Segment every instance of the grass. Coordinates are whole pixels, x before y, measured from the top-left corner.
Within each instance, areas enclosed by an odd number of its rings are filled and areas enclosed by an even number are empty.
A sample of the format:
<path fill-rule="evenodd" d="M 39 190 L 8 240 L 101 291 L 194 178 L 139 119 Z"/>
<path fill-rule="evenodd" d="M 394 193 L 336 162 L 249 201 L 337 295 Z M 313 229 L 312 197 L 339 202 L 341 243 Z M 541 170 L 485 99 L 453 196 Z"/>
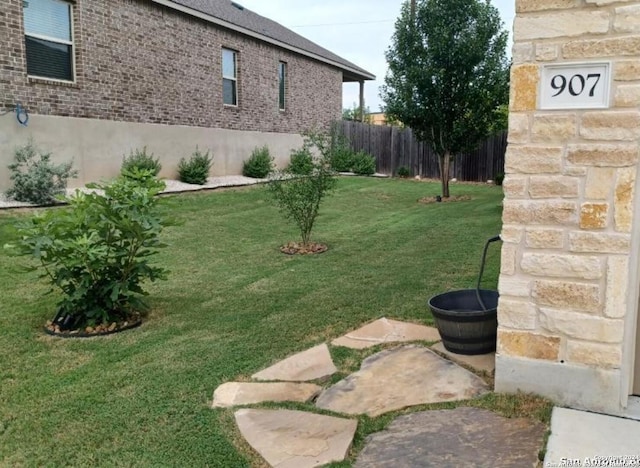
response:
<path fill-rule="evenodd" d="M 305 257 L 288 257 L 278 251 L 279 245 L 299 237 L 294 227 L 284 222 L 261 188 L 233 190 L 166 197 L 166 210 L 183 223 L 165 230 L 165 239 L 170 245 L 156 259 L 171 270 L 169 281 L 149 285 L 151 312 L 141 328 L 116 335 L 84 340 L 51 338 L 41 332 L 42 325 L 54 315 L 55 295 L 42 295 L 49 289 L 32 273 L 21 273 L 16 265 L 25 261 L 0 254 L 0 465 L 201 466 L 242 467 L 262 464 L 236 432 L 232 410 L 213 410 L 209 407 L 213 390 L 222 383 L 236 379 L 247 380 L 251 374 L 291 354 L 329 340 L 381 316 L 431 325 L 432 320 L 425 303 L 432 294 L 474 286 L 484 241 L 499 232 L 502 194 L 498 186 L 452 185 L 452 194 L 472 196 L 472 201 L 444 204 L 419 204 L 418 198 L 439 194 L 439 184 L 412 181 L 342 178 L 334 195 L 326 200 L 312 237 L 331 246 L 327 254 Z M 548 422 L 549 403 L 534 397 L 491 395 L 461 404 L 487 407 L 509 416 L 527 416 Z M 362 417 L 350 459 L 352 462 L 367 435 L 384 427 L 397 413 L 373 419 Z M 361 359 L 368 353 L 331 348 L 342 375 L 357 368 Z M 0 212 L 0 246 L 14 239 L 13 223 L 30 212 Z M 499 264 L 499 248 L 491 248 L 485 286 L 495 289 Z M 283 405 L 315 411 L 313 405 Z"/>

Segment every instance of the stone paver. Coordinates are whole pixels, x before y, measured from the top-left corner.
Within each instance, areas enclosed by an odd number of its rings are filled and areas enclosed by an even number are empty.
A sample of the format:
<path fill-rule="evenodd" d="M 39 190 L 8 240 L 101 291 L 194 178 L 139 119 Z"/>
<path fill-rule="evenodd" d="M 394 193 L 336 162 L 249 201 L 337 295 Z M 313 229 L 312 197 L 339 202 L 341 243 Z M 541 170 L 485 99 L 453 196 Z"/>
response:
<path fill-rule="evenodd" d="M 495 352 L 481 355 L 463 355 L 451 352 L 446 350 L 442 342 L 432 345 L 431 349 L 443 354 L 448 358 L 457 363 L 460 364 L 466 365 L 477 371 L 483 371 L 490 374 L 494 372 L 495 368 Z"/>
<path fill-rule="evenodd" d="M 372 347 L 379 344 L 394 342 L 421 341 L 439 341 L 441 338 L 436 328 L 388 319 L 382 318 L 350 332 L 343 336 L 332 341 L 332 344 L 336 346 L 342 346 L 354 349 L 362 349 Z"/>
<path fill-rule="evenodd" d="M 489 411 L 475 408 L 458 408 L 454 410 L 425 411 L 398 417 L 384 431 L 368 436 L 363 450 L 358 457 L 355 464 L 356 468 L 382 467 L 397 468 L 438 467 L 534 467 L 538 461 L 538 452 L 542 448 L 544 434 L 547 428 L 542 423 L 527 419 L 510 419 L 502 417 Z"/>
<path fill-rule="evenodd" d="M 291 356 L 253 375 L 252 378 L 259 380 L 305 381 L 313 380 L 330 375 L 336 372 L 337 370 L 331 358 L 328 348 L 326 344 L 322 344 Z"/>
<path fill-rule="evenodd" d="M 285 382 L 264 383 L 234 382 L 230 382 L 221 385 L 214 391 L 212 408 L 252 404 L 264 402 L 280 402 L 284 401 L 307 402 L 317 395 L 322 389 L 321 387 L 313 384 Z"/>
<path fill-rule="evenodd" d="M 320 466 L 332 462 L 345 460 L 357 427 L 357 421 L 291 410 L 271 410 L 241 409 L 234 414 L 239 430 L 250 445 L 272 466 L 278 468 L 303 468 Z"/>
<path fill-rule="evenodd" d="M 384 351 L 365 359 L 360 370 L 321 393 L 315 404 L 320 408 L 348 414 L 366 414 L 373 417 L 387 412 L 421 404 L 469 399 L 479 396 L 488 390 L 487 385 L 480 378 L 449 360 L 443 359 L 427 348 L 419 346 L 406 346 Z"/>

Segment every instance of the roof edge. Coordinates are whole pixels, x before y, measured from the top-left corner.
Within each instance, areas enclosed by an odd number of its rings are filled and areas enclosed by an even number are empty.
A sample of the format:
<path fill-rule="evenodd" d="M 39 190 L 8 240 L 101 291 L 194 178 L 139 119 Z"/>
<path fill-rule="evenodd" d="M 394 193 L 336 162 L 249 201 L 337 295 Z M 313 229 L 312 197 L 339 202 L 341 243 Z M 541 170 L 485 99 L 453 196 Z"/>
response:
<path fill-rule="evenodd" d="M 319 61 L 349 72 L 349 74 L 361 77 L 365 80 L 375 80 L 376 76 L 368 72 L 364 73 L 361 71 L 344 65 L 316 54 L 285 43 L 234 24 L 213 16 L 185 6 L 174 3 L 170 0 L 151 0 L 152 2 L 206 21 L 237 32 L 244 35 L 249 36 L 282 48 Z"/>

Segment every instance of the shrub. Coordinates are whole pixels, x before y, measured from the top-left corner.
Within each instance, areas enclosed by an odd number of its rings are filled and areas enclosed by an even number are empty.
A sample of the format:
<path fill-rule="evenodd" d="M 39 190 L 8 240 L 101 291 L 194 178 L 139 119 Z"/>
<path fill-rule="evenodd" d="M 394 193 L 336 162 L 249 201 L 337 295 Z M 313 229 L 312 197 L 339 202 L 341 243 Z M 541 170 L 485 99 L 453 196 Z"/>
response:
<path fill-rule="evenodd" d="M 121 175 L 132 171 L 135 169 L 147 171 L 151 171 L 154 177 L 158 175 L 162 167 L 158 159 L 154 159 L 153 153 L 147 155 L 147 147 L 145 146 L 142 150 L 136 149 L 131 152 L 129 156 L 123 156 L 123 161 L 121 167 Z"/>
<path fill-rule="evenodd" d="M 299 228 L 303 244 L 307 245 L 310 240 L 311 232 L 318 214 L 321 201 L 336 185 L 335 173 L 330 166 L 331 147 L 331 139 L 329 135 L 311 132 L 305 135 L 305 143 L 303 149 L 307 149 L 311 156 L 313 147 L 318 151 L 318 156 L 312 156 L 312 168 L 308 175 L 293 178 L 282 173 L 276 173 L 267 185 L 268 189 L 277 205 L 286 218 L 292 220 Z"/>
<path fill-rule="evenodd" d="M 354 154 L 352 170 L 355 174 L 362 175 L 374 175 L 376 167 L 376 162 L 374 157 L 363 151 L 360 151 Z"/>
<path fill-rule="evenodd" d="M 209 150 L 204 155 L 197 147 L 196 150 L 188 161 L 183 158 L 179 161 L 178 168 L 178 176 L 180 181 L 191 184 L 203 185 L 206 183 L 213 160 L 209 156 Z"/>
<path fill-rule="evenodd" d="M 243 163 L 243 175 L 247 177 L 258 178 L 266 178 L 273 170 L 273 159 L 270 155 L 269 150 L 267 146 L 262 146 L 264 147 L 254 149 L 249 159 Z"/>
<path fill-rule="evenodd" d="M 151 171 L 134 169 L 107 185 L 95 184 L 87 187 L 104 190 L 104 194 L 76 192 L 74 196 L 69 198 L 70 209 L 47 211 L 30 219 L 18 227 L 21 239 L 15 247 L 19 254 L 31 256 L 39 261 L 52 286 L 61 289 L 63 296 L 59 303 L 54 323 L 64 330 L 109 323 L 126 319 L 147 306 L 141 297 L 147 294 L 142 288 L 143 280 L 166 279 L 166 270 L 149 264 L 149 259 L 162 246 L 159 236 L 163 228 L 163 220 L 157 213 L 159 198 L 154 196 L 164 188 L 164 182 L 157 180 Z"/>
<path fill-rule="evenodd" d="M 505 176 L 506 175 L 502 172 L 499 173 L 495 175 L 495 184 L 499 186 L 501 186 L 503 183 Z"/>
<path fill-rule="evenodd" d="M 313 158 L 310 149 L 304 146 L 302 148 L 292 151 L 290 162 L 286 169 L 286 172 L 297 175 L 310 175 L 314 167 Z"/>
<path fill-rule="evenodd" d="M 13 182 L 13 187 L 7 191 L 7 196 L 18 201 L 27 202 L 41 205 L 54 203 L 57 195 L 64 194 L 68 179 L 77 176 L 77 171 L 72 170 L 72 162 L 56 165 L 51 160 L 51 153 L 40 152 L 31 139 L 26 145 L 15 149 L 14 160 L 8 167 L 11 172 L 10 178 Z"/>
<path fill-rule="evenodd" d="M 397 176 L 402 178 L 406 178 L 410 177 L 411 173 L 409 169 L 410 168 L 404 167 L 406 166 L 401 166 L 397 171 Z"/>
<path fill-rule="evenodd" d="M 348 172 L 352 171 L 354 160 L 354 153 L 349 146 L 345 138 L 341 135 L 332 137 L 330 160 L 331 167 L 338 172 Z"/>

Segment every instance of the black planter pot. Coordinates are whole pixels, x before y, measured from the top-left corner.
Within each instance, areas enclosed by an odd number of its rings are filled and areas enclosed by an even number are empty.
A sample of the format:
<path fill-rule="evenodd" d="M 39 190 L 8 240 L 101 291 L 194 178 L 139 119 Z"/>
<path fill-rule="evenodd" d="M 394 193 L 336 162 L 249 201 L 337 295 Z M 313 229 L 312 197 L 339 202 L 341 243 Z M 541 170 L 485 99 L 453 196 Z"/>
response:
<path fill-rule="evenodd" d="M 448 351 L 459 354 L 470 355 L 484 354 L 496 351 L 498 291 L 486 290 L 467 289 L 448 292 L 433 297 L 427 302 L 433 315 L 444 346 Z M 478 299 L 478 294 L 484 304 L 484 308 Z"/>

